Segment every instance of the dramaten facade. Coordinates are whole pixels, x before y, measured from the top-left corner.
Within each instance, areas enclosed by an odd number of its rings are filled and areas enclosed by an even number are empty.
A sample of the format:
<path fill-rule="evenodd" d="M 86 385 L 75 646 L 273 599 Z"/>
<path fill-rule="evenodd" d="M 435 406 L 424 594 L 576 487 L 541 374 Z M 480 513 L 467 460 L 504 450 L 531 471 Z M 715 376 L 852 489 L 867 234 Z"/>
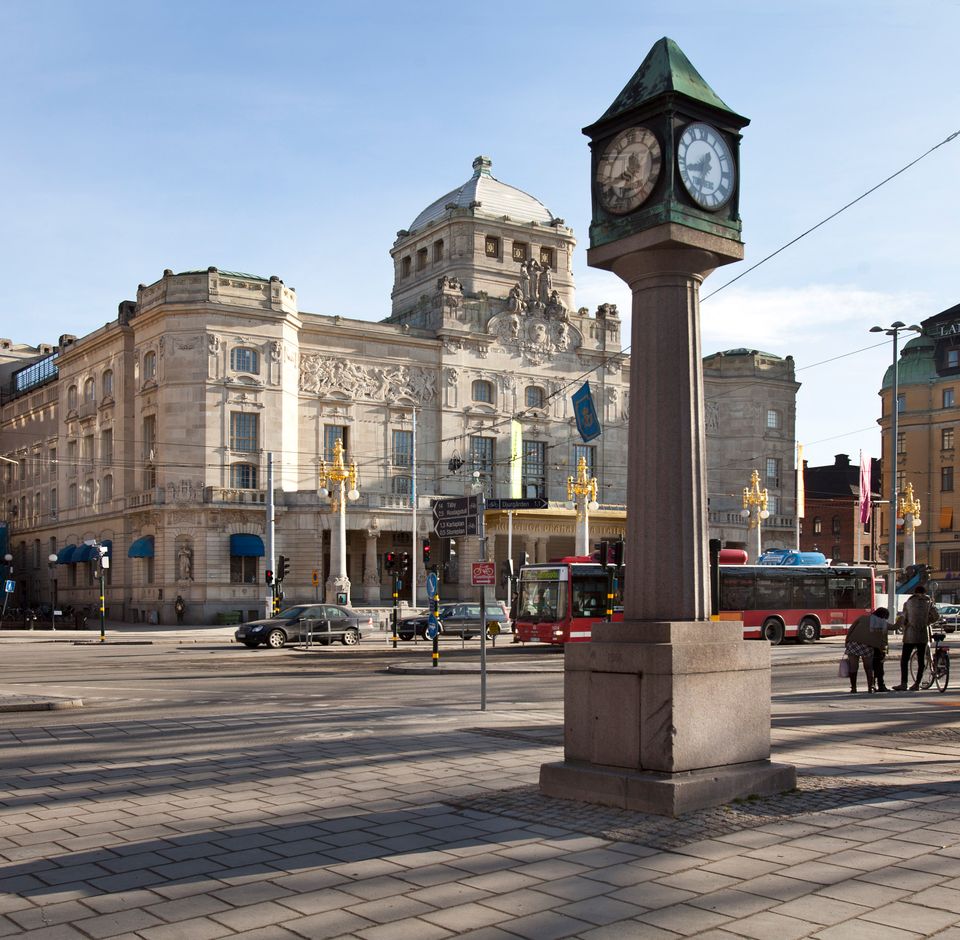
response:
<path fill-rule="evenodd" d="M 111 552 L 106 591 L 109 617 L 172 622 L 175 597 L 186 600 L 189 622 L 204 622 L 229 611 L 250 618 L 263 612 L 268 460 L 273 464 L 276 551 L 291 559 L 287 601 L 329 594 L 341 508 L 319 486 L 320 461 L 330 462 L 338 439 L 358 471 L 359 498 L 346 503 L 346 567 L 354 605 L 389 604 L 393 580 L 382 564 L 386 551 L 416 554 L 420 601 L 425 600 L 422 543 L 430 540 L 432 560 L 441 567 L 443 599 L 474 595 L 468 564 L 480 557 L 477 538 L 440 539 L 432 534 L 431 498 L 464 495 L 476 487 L 497 498 L 522 495 L 545 497 L 551 508 L 512 515 L 512 554 L 541 561 L 575 551 L 575 513 L 567 507 L 567 481 L 582 457 L 597 480 L 600 509 L 591 514 L 591 540 L 616 538 L 624 531 L 629 362 L 621 346 L 621 320 L 615 305 L 577 309 L 572 264 L 574 233 L 537 199 L 492 177 L 490 160 L 480 156 L 467 183 L 434 202 L 399 234 L 391 250 L 395 273 L 390 316 L 378 323 L 301 311 L 296 292 L 279 278 L 209 269 L 165 273 L 119 306 L 117 317 L 99 330 L 46 347 L 1 347 L 0 486 L 18 603 L 92 604 L 98 595 L 87 541 L 96 540 Z M 772 438 L 766 401 L 772 385 L 764 371 L 706 374 L 708 406 L 718 384 L 736 383 L 738 402 L 754 388 L 753 429 L 741 406 L 708 410 L 708 450 L 734 420 L 752 452 L 783 458 L 793 433 L 792 360 L 788 375 L 778 376 L 783 424 Z M 588 377 L 604 433 L 588 445 L 578 436 L 569 396 Z M 507 515 L 487 513 L 488 552 L 499 563 L 510 557 Z M 745 527 L 724 524 L 725 544 L 745 543 Z M 787 485 L 780 515 L 790 515 Z"/>

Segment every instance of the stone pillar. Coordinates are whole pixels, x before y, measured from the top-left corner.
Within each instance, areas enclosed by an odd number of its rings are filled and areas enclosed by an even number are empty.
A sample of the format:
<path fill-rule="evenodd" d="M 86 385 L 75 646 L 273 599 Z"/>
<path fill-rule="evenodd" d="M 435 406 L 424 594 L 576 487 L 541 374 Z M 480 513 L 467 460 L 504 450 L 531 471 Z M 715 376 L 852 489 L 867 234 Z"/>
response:
<path fill-rule="evenodd" d="M 378 565 L 378 540 L 380 533 L 379 529 L 372 528 L 366 530 L 365 559 L 365 568 L 363 578 L 363 590 L 365 603 L 376 607 L 381 601 L 381 589 Z"/>
<path fill-rule="evenodd" d="M 628 283 L 633 293 L 628 473 L 625 602 L 624 623 L 595 624 L 590 643 L 570 643 L 565 650 L 565 760 L 541 766 L 540 787 L 547 795 L 675 816 L 749 794 L 770 794 L 795 786 L 795 768 L 770 763 L 770 653 L 768 644 L 744 641 L 740 622 L 710 622 L 708 531 L 698 288 L 716 266 L 742 257 L 742 246 L 727 239 L 668 223 L 589 251 L 589 264 L 612 270 Z"/>

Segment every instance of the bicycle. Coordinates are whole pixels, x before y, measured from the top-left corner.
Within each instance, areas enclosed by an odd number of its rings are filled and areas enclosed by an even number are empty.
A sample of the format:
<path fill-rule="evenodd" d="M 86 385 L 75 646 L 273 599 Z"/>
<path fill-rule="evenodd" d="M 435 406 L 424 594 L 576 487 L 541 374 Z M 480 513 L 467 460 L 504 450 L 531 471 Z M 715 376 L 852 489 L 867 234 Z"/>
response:
<path fill-rule="evenodd" d="M 929 645 L 926 648 L 923 679 L 920 684 L 920 689 L 927 690 L 935 683 L 939 693 L 946 691 L 949 681 L 950 666 L 948 648 L 945 642 L 945 632 L 933 632 L 932 637 L 934 644 L 932 652 Z M 919 660 L 915 651 L 910 657 L 909 664 L 911 683 L 915 685 Z"/>

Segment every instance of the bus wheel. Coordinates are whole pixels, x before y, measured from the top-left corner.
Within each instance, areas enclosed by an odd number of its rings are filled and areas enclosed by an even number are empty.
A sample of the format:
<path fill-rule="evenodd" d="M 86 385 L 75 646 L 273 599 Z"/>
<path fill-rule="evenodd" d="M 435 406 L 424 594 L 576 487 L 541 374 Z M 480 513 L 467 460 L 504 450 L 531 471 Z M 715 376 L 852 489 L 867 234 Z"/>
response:
<path fill-rule="evenodd" d="M 798 640 L 802 642 L 813 642 L 818 639 L 819 631 L 817 622 L 811 618 L 804 618 L 800 623 L 798 627 Z"/>
<path fill-rule="evenodd" d="M 778 645 L 784 640 L 784 626 L 780 621 L 774 618 L 769 618 L 763 623 L 762 633 L 763 637 L 769 641 L 773 645 Z"/>

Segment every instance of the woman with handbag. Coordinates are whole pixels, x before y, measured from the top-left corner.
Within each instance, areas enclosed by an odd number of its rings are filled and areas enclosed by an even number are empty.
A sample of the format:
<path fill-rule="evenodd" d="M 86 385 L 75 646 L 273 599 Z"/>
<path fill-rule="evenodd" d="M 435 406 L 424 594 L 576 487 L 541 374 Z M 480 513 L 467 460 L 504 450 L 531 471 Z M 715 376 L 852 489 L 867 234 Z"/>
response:
<path fill-rule="evenodd" d="M 882 648 L 886 640 L 888 608 L 879 607 L 871 614 L 862 615 L 853 622 L 846 637 L 845 654 L 851 693 L 857 693 L 857 677 L 859 662 L 862 658 L 868 686 L 867 692 L 871 693 L 875 692 L 873 665 L 874 649 Z"/>

